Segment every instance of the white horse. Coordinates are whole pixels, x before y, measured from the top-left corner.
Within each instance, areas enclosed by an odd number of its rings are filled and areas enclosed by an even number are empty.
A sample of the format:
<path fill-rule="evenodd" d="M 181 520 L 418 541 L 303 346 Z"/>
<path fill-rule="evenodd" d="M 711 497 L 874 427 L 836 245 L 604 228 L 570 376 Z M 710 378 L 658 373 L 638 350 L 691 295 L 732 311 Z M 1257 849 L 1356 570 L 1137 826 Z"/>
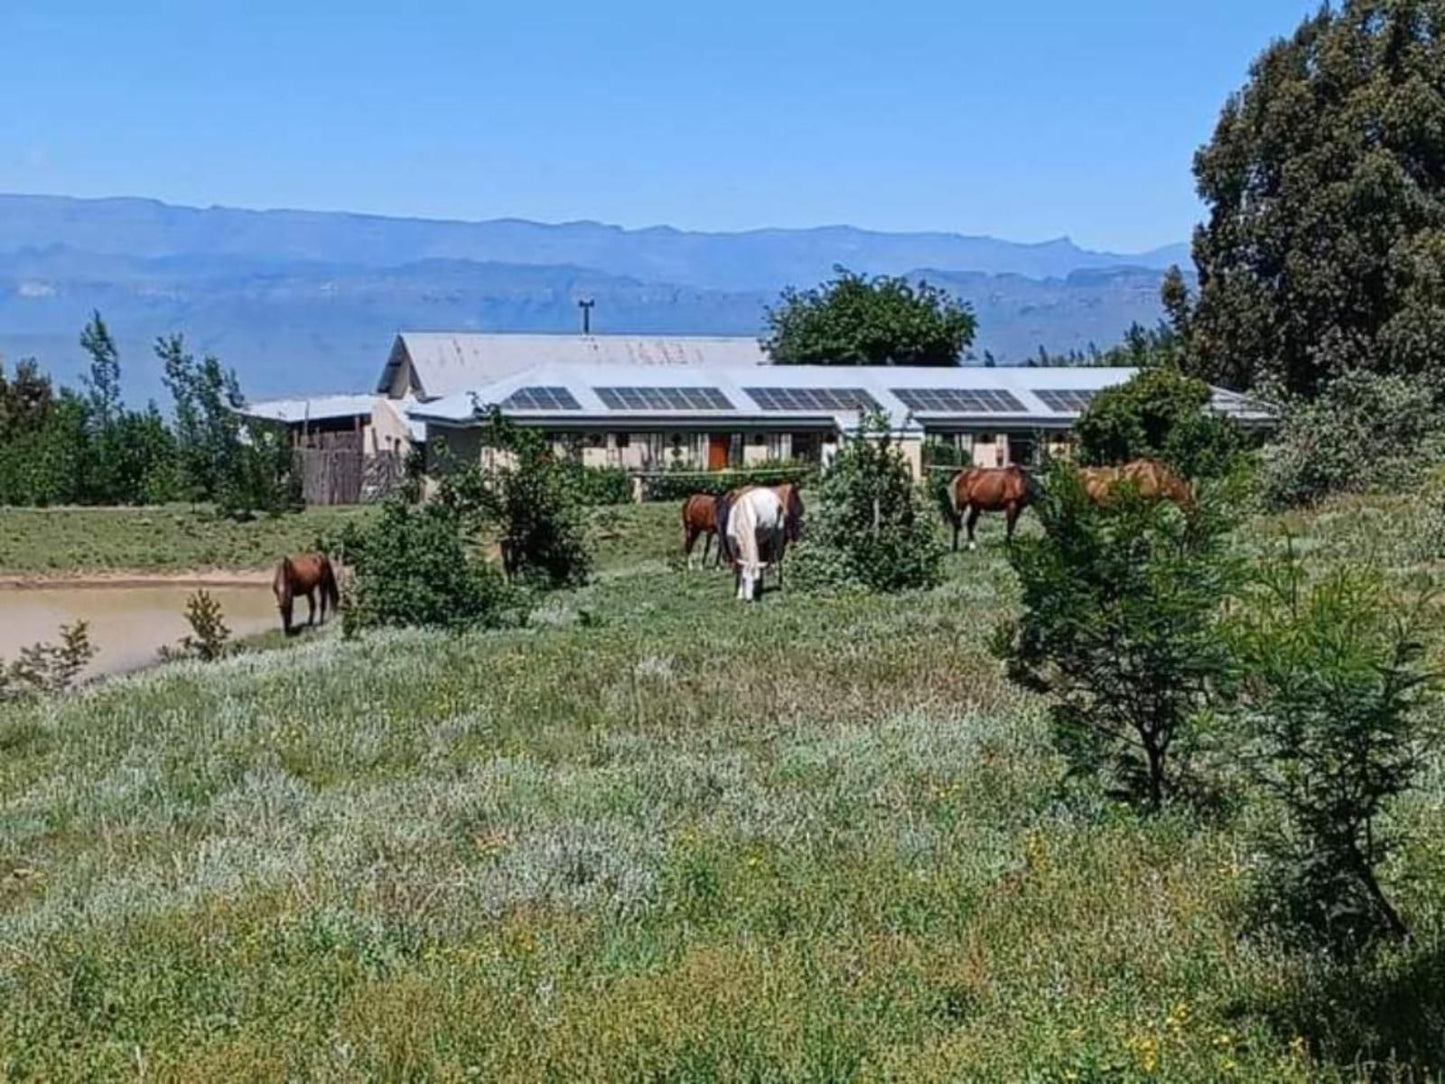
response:
<path fill-rule="evenodd" d="M 761 585 L 763 573 L 769 563 L 781 560 L 785 545 L 786 511 L 778 496 L 771 488 L 759 487 L 740 494 L 730 507 L 727 517 L 727 535 L 733 558 L 738 589 L 737 598 L 753 602 Z"/>

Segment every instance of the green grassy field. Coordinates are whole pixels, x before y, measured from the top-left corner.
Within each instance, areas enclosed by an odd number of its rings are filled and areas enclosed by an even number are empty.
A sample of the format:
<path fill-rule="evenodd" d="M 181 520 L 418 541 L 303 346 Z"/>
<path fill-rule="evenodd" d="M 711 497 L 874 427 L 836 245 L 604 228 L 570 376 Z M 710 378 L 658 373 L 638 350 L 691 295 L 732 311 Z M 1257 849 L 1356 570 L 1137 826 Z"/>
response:
<path fill-rule="evenodd" d="M 757 607 L 732 601 L 728 576 L 677 571 L 675 508 L 647 506 L 601 517 L 594 585 L 556 598 L 528 630 L 461 636 L 393 632 L 350 644 L 328 634 L 289 650 L 165 668 L 32 709 L 0 711 L 0 1058 L 6 1078 L 578 1080 L 1279 1080 L 1387 1078 L 1437 1080 L 1445 1015 L 1445 773 L 1434 763 L 1425 793 L 1402 812 L 1429 831 L 1388 873 L 1419 934 L 1415 946 L 1337 984 L 1324 970 L 1245 937 L 1239 901 L 1251 862 L 1244 827 L 1169 816 L 1145 822 L 1062 779 L 1039 701 L 1011 687 L 983 645 L 1015 592 L 993 523 L 979 553 L 951 558 L 947 584 L 932 592 L 881 599 L 770 595 Z M 1355 560 L 1369 547 L 1402 568 L 1411 560 L 1391 506 L 1353 501 L 1285 524 L 1318 560 Z"/>
<path fill-rule="evenodd" d="M 370 512 L 364 508 L 315 508 L 296 514 L 237 522 L 206 510 L 181 505 L 138 508 L 0 508 L 0 575 L 69 575 L 117 572 L 175 572 L 212 569 L 243 570 L 271 566 L 281 554 L 309 547 L 319 533 Z"/>

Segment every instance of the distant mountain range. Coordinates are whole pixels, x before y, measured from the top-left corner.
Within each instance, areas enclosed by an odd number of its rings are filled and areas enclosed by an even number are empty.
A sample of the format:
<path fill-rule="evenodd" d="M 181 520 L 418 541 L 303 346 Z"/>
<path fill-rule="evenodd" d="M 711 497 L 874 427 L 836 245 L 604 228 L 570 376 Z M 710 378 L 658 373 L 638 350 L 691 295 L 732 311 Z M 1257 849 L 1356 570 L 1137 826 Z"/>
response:
<path fill-rule="evenodd" d="M 33 355 L 64 379 L 72 379 L 81 362 L 76 338 L 91 309 L 100 309 L 121 342 L 128 387 L 139 396 L 156 394 L 160 380 L 148 346 L 157 334 L 182 330 L 198 349 L 213 350 L 238 369 L 251 396 L 368 387 L 396 331 L 402 328 L 513 331 L 572 331 L 578 328 L 577 298 L 595 298 L 594 331 L 758 334 L 764 308 L 785 284 L 811 285 L 829 276 L 836 263 L 864 272 L 923 276 L 974 304 L 981 325 L 976 353 L 987 349 L 1004 361 L 1020 361 L 1043 345 L 1052 351 L 1115 342 L 1132 321 L 1152 323 L 1160 314 L 1157 292 L 1161 272 L 1172 263 L 1187 264 L 1187 245 L 1126 256 L 1081 249 L 1066 239 L 1034 245 L 941 233 L 893 234 L 840 227 L 698 234 L 664 227 L 630 230 L 589 222 L 548 225 L 511 219 L 472 223 L 389 218 L 338 213 L 185 208 L 139 199 L 79 200 L 61 197 L 0 195 L 0 352 L 11 358 Z"/>

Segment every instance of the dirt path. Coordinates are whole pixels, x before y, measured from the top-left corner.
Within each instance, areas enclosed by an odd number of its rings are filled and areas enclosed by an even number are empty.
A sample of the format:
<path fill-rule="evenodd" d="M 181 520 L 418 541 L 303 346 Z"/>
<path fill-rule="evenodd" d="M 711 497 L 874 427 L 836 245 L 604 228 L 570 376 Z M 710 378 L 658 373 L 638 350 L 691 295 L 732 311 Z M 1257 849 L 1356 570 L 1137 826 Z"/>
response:
<path fill-rule="evenodd" d="M 76 572 L 0 574 L 0 590 L 52 590 L 86 588 L 139 588 L 146 587 L 213 588 L 270 586 L 273 573 L 268 569 L 249 570 L 186 570 L 171 572 L 117 571 L 80 571 Z"/>

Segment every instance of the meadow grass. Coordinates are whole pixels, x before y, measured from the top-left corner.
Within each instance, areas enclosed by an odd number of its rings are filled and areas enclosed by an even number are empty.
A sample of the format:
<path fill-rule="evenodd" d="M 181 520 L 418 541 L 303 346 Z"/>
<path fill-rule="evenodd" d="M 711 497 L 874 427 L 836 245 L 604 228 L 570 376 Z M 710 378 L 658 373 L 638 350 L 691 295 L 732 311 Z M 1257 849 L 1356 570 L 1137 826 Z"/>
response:
<path fill-rule="evenodd" d="M 269 567 L 280 555 L 310 547 L 318 535 L 371 512 L 365 508 L 318 508 L 280 516 L 261 515 L 249 521 L 235 521 L 202 506 L 170 505 L 134 508 L 0 508 L 0 574 L 68 575 L 116 572 L 176 572 L 216 569 L 242 570 Z"/>
<path fill-rule="evenodd" d="M 1175 814 L 1144 821 L 1064 778 L 1039 701 L 1011 686 L 985 648 L 991 628 L 1015 603 L 997 524 L 987 526 L 980 553 L 950 558 L 947 583 L 932 591 L 887 598 L 772 595 L 753 608 L 732 601 L 730 576 L 676 569 L 676 509 L 651 505 L 594 515 L 599 568 L 592 586 L 554 597 L 529 629 L 483 634 L 382 633 L 349 643 L 332 634 L 210 665 L 176 664 L 0 718 L 0 1063 L 7 1078 L 578 1080 L 1192 1080 L 1437 1079 L 1442 1025 L 1445 766 L 1433 763 L 1427 791 L 1402 812 L 1425 831 L 1388 873 L 1418 931 L 1416 944 L 1347 977 L 1246 936 L 1240 901 L 1253 863 L 1241 821 Z M 1257 525 L 1252 538 L 1292 530 L 1302 548 L 1345 557 L 1373 521 L 1344 506 L 1295 521 Z"/>

